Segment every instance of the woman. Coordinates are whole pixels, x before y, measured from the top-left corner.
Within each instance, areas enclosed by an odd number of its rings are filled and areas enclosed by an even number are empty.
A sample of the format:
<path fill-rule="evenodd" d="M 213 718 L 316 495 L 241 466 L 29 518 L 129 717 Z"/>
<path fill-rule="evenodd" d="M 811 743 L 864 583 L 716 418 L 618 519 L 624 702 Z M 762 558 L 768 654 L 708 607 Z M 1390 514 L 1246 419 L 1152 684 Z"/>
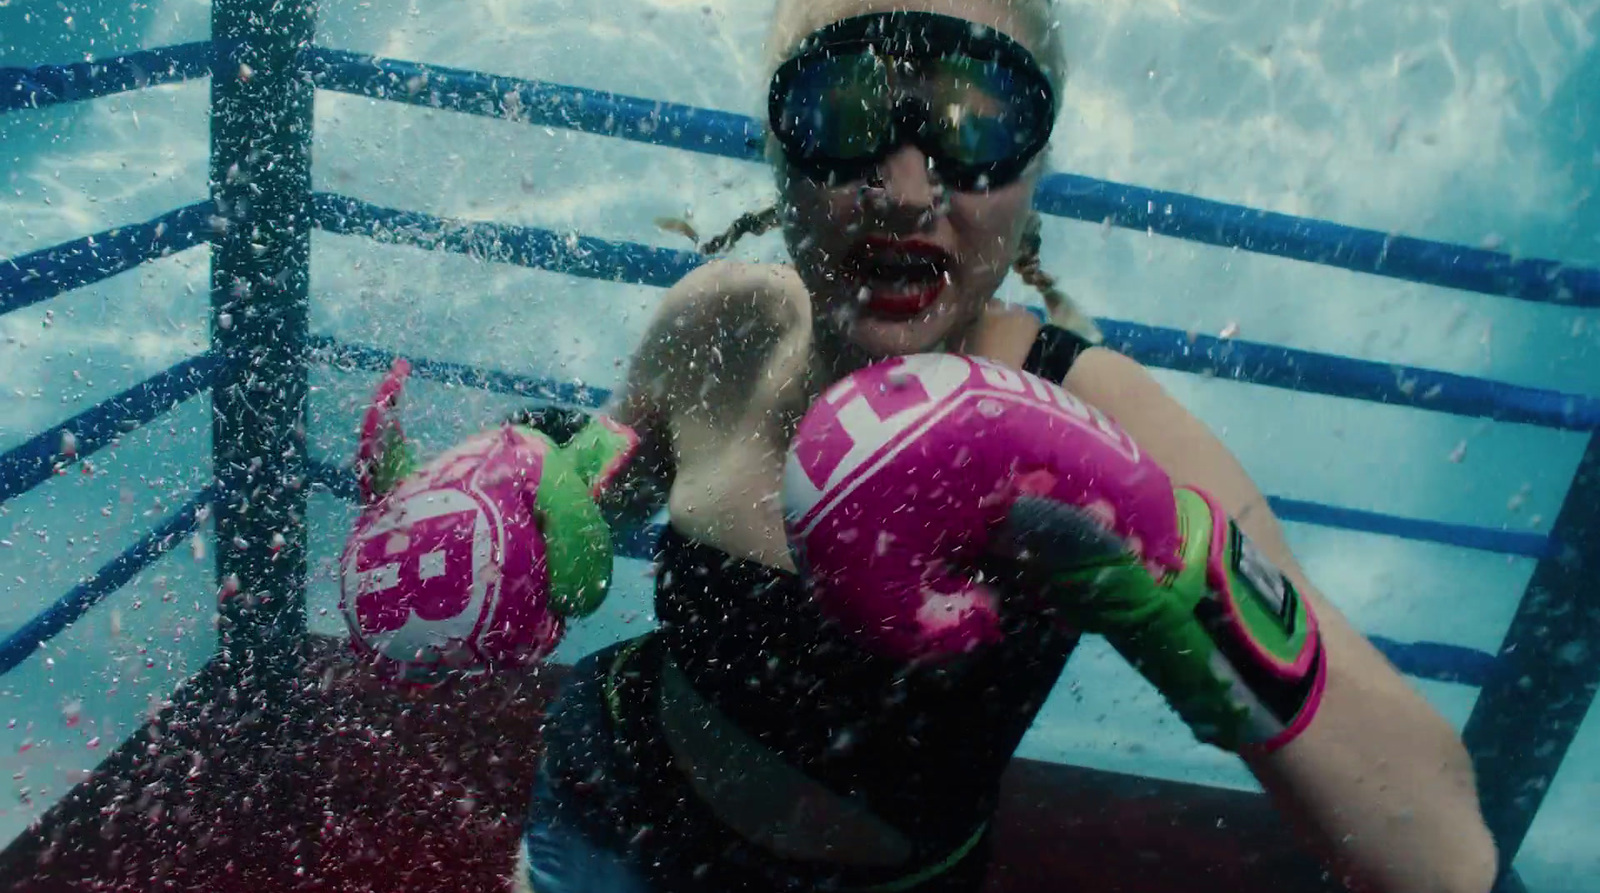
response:
<path fill-rule="evenodd" d="M 794 428 L 824 387 L 879 358 L 930 351 L 978 356 L 1061 381 L 1070 392 L 1117 420 L 1175 481 L 1204 486 L 1301 592 L 1319 619 L 1327 671 L 1320 710 L 1289 745 L 1245 759 L 1283 811 L 1322 845 L 1327 861 L 1361 890 L 1485 892 L 1493 880 L 1496 853 L 1478 812 L 1469 760 L 1454 732 L 1304 578 L 1262 496 L 1227 450 L 1130 359 L 1095 345 L 1096 333 L 1038 269 L 1037 219 L 1030 210 L 1065 66 L 1045 0 L 780 0 L 773 34 L 772 153 L 782 200 L 777 211 L 752 216 L 741 229 L 782 224 L 793 266 L 706 265 L 669 290 L 609 414 L 640 435 L 639 452 L 600 502 L 614 517 L 649 515 L 665 501 L 672 521 L 661 542 L 656 600 L 661 629 L 583 660 L 549 721 L 546 758 L 525 838 L 519 882 L 540 893 L 745 889 L 977 890 L 984 873 L 987 825 L 1003 770 L 1072 651 L 1073 637 L 1025 617 L 1007 619 L 1006 641 L 954 667 L 911 669 L 865 654 L 818 620 L 794 574 L 776 493 Z M 993 299 L 1010 268 L 1045 294 L 1053 325 Z M 524 419 L 562 439 L 550 416 Z"/>

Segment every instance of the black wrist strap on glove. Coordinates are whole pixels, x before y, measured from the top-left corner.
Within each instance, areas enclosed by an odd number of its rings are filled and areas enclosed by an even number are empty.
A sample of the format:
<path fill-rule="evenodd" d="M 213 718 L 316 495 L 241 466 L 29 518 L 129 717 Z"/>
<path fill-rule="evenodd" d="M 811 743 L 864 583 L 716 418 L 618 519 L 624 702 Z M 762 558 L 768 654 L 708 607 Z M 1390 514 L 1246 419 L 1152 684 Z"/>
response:
<path fill-rule="evenodd" d="M 582 410 L 555 406 L 543 406 L 534 408 L 520 410 L 510 415 L 506 420 L 507 424 L 533 428 L 545 434 L 559 446 L 564 446 L 590 422 L 590 414 Z"/>

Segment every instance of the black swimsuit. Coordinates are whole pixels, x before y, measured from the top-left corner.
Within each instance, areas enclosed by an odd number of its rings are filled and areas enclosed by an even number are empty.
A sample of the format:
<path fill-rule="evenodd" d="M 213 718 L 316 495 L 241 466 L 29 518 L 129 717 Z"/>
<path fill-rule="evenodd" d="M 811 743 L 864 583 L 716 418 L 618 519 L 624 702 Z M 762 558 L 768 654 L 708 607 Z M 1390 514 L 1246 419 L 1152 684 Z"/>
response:
<path fill-rule="evenodd" d="M 982 876 L 987 823 L 995 808 L 1001 775 L 1062 671 L 1077 640 L 1032 617 L 1007 616 L 1005 644 L 983 650 L 951 666 L 910 670 L 860 650 L 825 621 L 806 596 L 801 578 L 692 540 L 668 526 L 659 542 L 655 606 L 660 628 L 655 633 L 614 646 L 580 663 L 546 733 L 549 784 L 595 834 L 632 848 L 666 888 L 975 889 Z M 832 791 L 860 802 L 914 841 L 910 863 L 883 871 L 784 861 L 726 830 L 690 790 L 656 729 L 655 678 L 662 654 L 664 648 L 698 693 L 753 737 Z M 1041 331 L 1023 368 L 1060 382 L 1087 342 L 1073 333 L 1047 324 Z M 938 876 L 923 886 L 895 883 L 920 874 Z"/>

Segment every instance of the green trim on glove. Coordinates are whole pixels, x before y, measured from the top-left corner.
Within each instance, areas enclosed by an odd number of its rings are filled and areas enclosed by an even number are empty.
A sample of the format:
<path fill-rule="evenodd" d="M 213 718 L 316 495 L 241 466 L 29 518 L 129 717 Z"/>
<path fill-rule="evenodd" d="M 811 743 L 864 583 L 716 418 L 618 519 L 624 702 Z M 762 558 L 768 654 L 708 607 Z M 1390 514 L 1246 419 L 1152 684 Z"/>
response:
<path fill-rule="evenodd" d="M 634 432 L 598 414 L 572 436 L 562 448 L 572 459 L 574 469 L 580 474 L 593 495 L 597 497 L 637 447 L 638 439 Z"/>
<path fill-rule="evenodd" d="M 545 546 L 550 605 L 562 617 L 582 617 L 596 611 L 608 593 L 613 567 L 613 536 L 595 501 L 595 494 L 632 450 L 635 442 L 623 431 L 619 431 L 595 417 L 563 446 L 557 446 L 552 438 L 536 429 L 522 427 L 524 432 L 541 438 L 547 445 L 543 468 L 535 493 L 535 505 Z"/>
<path fill-rule="evenodd" d="M 384 434 L 384 443 L 378 456 L 368 469 L 372 492 L 381 497 L 393 491 L 403 479 L 417 469 L 418 464 L 414 449 L 398 430 L 391 428 Z"/>

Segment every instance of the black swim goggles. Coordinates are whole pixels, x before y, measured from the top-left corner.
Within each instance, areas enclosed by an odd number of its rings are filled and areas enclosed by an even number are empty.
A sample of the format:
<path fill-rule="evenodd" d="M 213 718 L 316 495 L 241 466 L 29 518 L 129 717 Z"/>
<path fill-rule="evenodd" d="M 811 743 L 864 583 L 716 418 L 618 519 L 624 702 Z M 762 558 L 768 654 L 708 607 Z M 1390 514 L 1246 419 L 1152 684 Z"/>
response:
<path fill-rule="evenodd" d="M 997 30 L 962 19 L 924 12 L 889 12 L 847 18 L 809 35 L 773 76 L 769 94 L 769 126 L 791 168 L 811 178 L 833 184 L 866 180 L 886 157 L 903 145 L 915 145 L 926 155 L 943 185 L 962 191 L 981 191 L 1013 183 L 1048 142 L 1055 118 L 1055 98 L 1049 78 L 1026 48 Z"/>

